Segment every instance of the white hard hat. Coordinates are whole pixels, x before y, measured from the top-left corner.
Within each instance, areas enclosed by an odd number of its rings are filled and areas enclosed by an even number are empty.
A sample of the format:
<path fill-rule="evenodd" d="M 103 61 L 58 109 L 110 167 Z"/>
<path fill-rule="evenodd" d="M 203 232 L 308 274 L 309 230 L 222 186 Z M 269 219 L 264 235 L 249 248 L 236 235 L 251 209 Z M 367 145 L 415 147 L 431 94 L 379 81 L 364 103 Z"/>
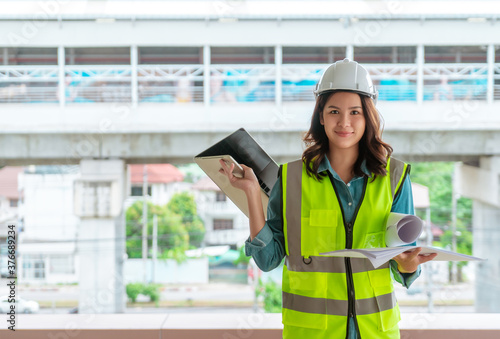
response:
<path fill-rule="evenodd" d="M 374 102 L 376 104 L 378 93 L 367 70 L 356 62 L 345 58 L 344 60 L 336 62 L 328 67 L 324 72 L 316 86 L 314 92 L 316 97 L 324 93 L 339 90 L 352 91 L 364 95 L 369 96 Z"/>

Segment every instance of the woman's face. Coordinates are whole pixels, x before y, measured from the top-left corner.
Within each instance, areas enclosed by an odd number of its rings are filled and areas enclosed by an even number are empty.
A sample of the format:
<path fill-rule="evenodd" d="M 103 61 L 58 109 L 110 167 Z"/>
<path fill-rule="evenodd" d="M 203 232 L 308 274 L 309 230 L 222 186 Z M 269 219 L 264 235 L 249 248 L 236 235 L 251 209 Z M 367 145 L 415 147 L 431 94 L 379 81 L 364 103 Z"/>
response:
<path fill-rule="evenodd" d="M 365 118 L 360 97 L 357 93 L 349 92 L 336 92 L 328 98 L 320 118 L 320 123 L 324 126 L 326 134 L 329 140 L 329 144 L 330 150 L 346 150 L 351 149 L 357 151 L 359 142 L 364 134 L 365 128 Z"/>

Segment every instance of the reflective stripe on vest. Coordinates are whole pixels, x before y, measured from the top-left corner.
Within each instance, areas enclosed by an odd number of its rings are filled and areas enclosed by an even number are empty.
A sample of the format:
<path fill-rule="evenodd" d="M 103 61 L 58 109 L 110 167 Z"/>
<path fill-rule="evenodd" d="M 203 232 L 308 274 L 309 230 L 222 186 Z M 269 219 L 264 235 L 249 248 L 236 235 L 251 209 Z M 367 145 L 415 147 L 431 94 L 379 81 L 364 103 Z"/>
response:
<path fill-rule="evenodd" d="M 283 322 L 285 326 L 284 336 L 288 338 L 299 338 L 309 335 L 316 338 L 319 330 L 333 337 L 345 337 L 347 329 L 347 316 L 349 302 L 347 282 L 348 274 L 352 274 L 352 280 L 355 287 L 354 300 L 355 315 L 362 338 L 399 338 L 399 331 L 396 325 L 400 318 L 390 275 L 389 263 L 375 269 L 367 259 L 351 258 L 347 268 L 345 258 L 338 258 L 323 256 L 318 253 L 346 248 L 346 231 L 341 208 L 337 196 L 330 179 L 326 177 L 320 182 L 307 174 L 304 163 L 299 160 L 284 165 L 281 170 L 283 209 L 283 225 L 285 237 L 285 265 L 283 271 Z M 388 160 L 386 176 L 378 176 L 374 181 L 370 178 L 366 184 L 366 189 L 358 211 L 353 220 L 352 233 L 352 248 L 385 247 L 385 227 L 394 197 L 399 191 L 409 168 L 406 164 L 392 158 Z"/>

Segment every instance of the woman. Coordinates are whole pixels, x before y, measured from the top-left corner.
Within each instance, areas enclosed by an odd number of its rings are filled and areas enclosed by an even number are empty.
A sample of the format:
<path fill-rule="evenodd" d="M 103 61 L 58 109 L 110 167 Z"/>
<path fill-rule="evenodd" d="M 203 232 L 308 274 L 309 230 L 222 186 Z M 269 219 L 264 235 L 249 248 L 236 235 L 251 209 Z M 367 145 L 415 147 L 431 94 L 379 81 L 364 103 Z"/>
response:
<path fill-rule="evenodd" d="M 233 164 L 230 169 L 221 161 L 221 172 L 225 173 L 233 186 L 245 191 L 249 205 L 250 237 L 246 244 L 246 254 L 251 255 L 262 270 L 268 271 L 278 266 L 285 257 L 283 272 L 283 338 L 399 338 L 399 309 L 395 299 L 391 275 L 407 288 L 420 274 L 420 264 L 433 259 L 435 255 L 419 256 L 420 248 L 410 253 L 402 253 L 385 265 L 375 269 L 367 259 L 326 257 L 319 253 L 347 248 L 385 247 L 385 223 L 390 212 L 414 214 L 409 172 L 410 166 L 391 157 L 392 148 L 381 140 L 380 118 L 375 107 L 377 95 L 367 70 L 355 62 L 346 59 L 328 66 L 316 87 L 316 103 L 309 130 L 304 137 L 307 147 L 301 159 L 281 166 L 279 178 L 271 193 L 266 222 L 260 199 L 260 187 L 252 169 L 242 165 L 245 171 L 243 179 L 232 176 Z"/>

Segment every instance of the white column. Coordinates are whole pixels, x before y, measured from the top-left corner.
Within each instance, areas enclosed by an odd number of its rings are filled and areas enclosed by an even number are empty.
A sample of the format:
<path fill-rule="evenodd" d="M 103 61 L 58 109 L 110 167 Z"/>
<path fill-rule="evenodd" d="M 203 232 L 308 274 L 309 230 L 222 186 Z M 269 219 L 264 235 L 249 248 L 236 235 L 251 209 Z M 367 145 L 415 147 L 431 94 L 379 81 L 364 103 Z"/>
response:
<path fill-rule="evenodd" d="M 451 247 L 452 251 L 457 252 L 457 209 L 458 197 L 459 195 L 457 191 L 457 184 L 459 173 L 459 168 L 455 162 L 454 172 L 452 179 L 452 219 L 451 224 L 452 238 L 452 242 Z M 457 284 L 458 280 L 458 267 L 456 261 L 451 261 L 451 284 Z"/>
<path fill-rule="evenodd" d="M 493 44 L 489 44 L 488 46 L 487 53 L 487 62 L 488 66 L 487 81 L 487 101 L 489 104 L 493 103 L 494 97 L 494 74 L 495 52 L 495 48 Z"/>
<path fill-rule="evenodd" d="M 66 98 L 65 97 L 65 50 L 64 46 L 59 46 L 58 49 L 58 94 L 60 107 L 64 107 L 65 105 Z"/>
<path fill-rule="evenodd" d="M 73 48 L 69 48 L 69 64 L 71 65 L 75 65 L 75 49 Z"/>
<path fill-rule="evenodd" d="M 131 66 L 131 97 L 132 105 L 133 107 L 137 107 L 138 103 L 138 79 L 137 75 L 138 67 L 138 49 L 136 45 L 134 45 L 130 47 Z"/>
<path fill-rule="evenodd" d="M 152 251 L 152 275 L 151 282 L 154 283 L 156 282 L 156 274 L 158 243 L 158 219 L 157 214 L 154 214 L 153 219 L 153 230 Z"/>
<path fill-rule="evenodd" d="M 328 47 L 328 63 L 330 63 L 330 64 L 334 62 L 335 57 L 334 52 L 334 47 Z"/>
<path fill-rule="evenodd" d="M 468 263 L 475 266 L 475 288 L 476 292 L 475 305 L 475 311 L 479 313 L 500 313 L 500 226 L 498 222 L 500 218 L 500 155 L 490 157 L 480 157 L 479 167 L 464 165 L 460 166 L 458 188 L 461 195 L 473 199 L 472 223 L 473 227 L 473 244 L 472 248 L 473 256 L 488 259 L 485 261 Z"/>
<path fill-rule="evenodd" d="M 347 45 L 346 48 L 346 58 L 350 59 L 351 61 L 354 60 L 354 56 L 353 45 Z"/>
<path fill-rule="evenodd" d="M 125 262 L 127 258 L 126 249 L 126 212 L 123 208 L 121 214 L 116 218 L 115 229 L 115 263 L 116 267 L 115 272 L 116 272 L 115 285 L 115 307 L 114 309 L 115 313 L 125 313 L 126 305 L 126 288 L 124 278 L 124 272 Z M 127 164 L 122 161 L 121 163 L 122 173 L 120 177 L 121 183 L 121 188 L 124 195 L 116 200 L 123 199 L 119 201 L 123 207 L 123 201 L 128 195 L 130 191 L 129 182 L 130 184 L 130 178 Z"/>
<path fill-rule="evenodd" d="M 143 212 L 142 219 L 143 217 L 142 232 L 142 251 L 143 273 L 143 282 L 146 283 L 147 281 L 147 271 L 148 249 L 148 210 L 147 206 L 148 196 L 148 181 L 147 166 L 145 163 L 143 166 Z"/>
<path fill-rule="evenodd" d="M 425 58 L 424 51 L 424 47 L 421 43 L 417 47 L 416 55 L 417 67 L 417 89 L 416 93 L 417 97 L 417 103 L 422 105 L 423 99 L 424 86 L 423 71 L 424 64 Z"/>
<path fill-rule="evenodd" d="M 275 45 L 275 66 L 276 70 L 275 77 L 275 103 L 278 108 L 282 105 L 282 47 L 281 45 L 277 45 L 276 47 Z"/>
<path fill-rule="evenodd" d="M 126 163 L 122 160 L 82 160 L 80 164 L 82 189 L 76 189 L 75 194 L 75 211 L 81 218 L 78 228 L 77 237 L 77 251 L 80 263 L 79 278 L 79 313 L 85 314 L 104 313 L 123 313 L 125 309 L 125 293 L 123 271 L 123 264 L 125 253 L 125 228 L 123 204 L 126 196 L 125 187 L 128 187 L 124 182 L 128 177 L 126 173 Z M 100 186 L 101 190 L 94 188 Z"/>
<path fill-rule="evenodd" d="M 204 103 L 205 107 L 209 107 L 210 105 L 210 101 L 211 93 L 210 89 L 211 57 L 211 50 L 209 45 L 205 45 L 203 49 L 203 55 L 204 77 Z"/>
<path fill-rule="evenodd" d="M 397 62 L 398 64 L 398 57 L 397 48 L 399 47 L 395 46 L 392 46 L 392 56 L 391 54 L 392 63 L 396 64 Z"/>
<path fill-rule="evenodd" d="M 432 276 L 434 271 L 432 262 L 428 262 L 425 269 L 426 275 L 427 294 L 428 300 L 428 313 L 434 313 L 433 294 L 433 285 Z M 426 211 L 426 229 L 427 237 L 426 242 L 427 246 L 432 246 L 433 239 L 431 223 L 431 215 L 430 206 L 427 206 Z"/>

